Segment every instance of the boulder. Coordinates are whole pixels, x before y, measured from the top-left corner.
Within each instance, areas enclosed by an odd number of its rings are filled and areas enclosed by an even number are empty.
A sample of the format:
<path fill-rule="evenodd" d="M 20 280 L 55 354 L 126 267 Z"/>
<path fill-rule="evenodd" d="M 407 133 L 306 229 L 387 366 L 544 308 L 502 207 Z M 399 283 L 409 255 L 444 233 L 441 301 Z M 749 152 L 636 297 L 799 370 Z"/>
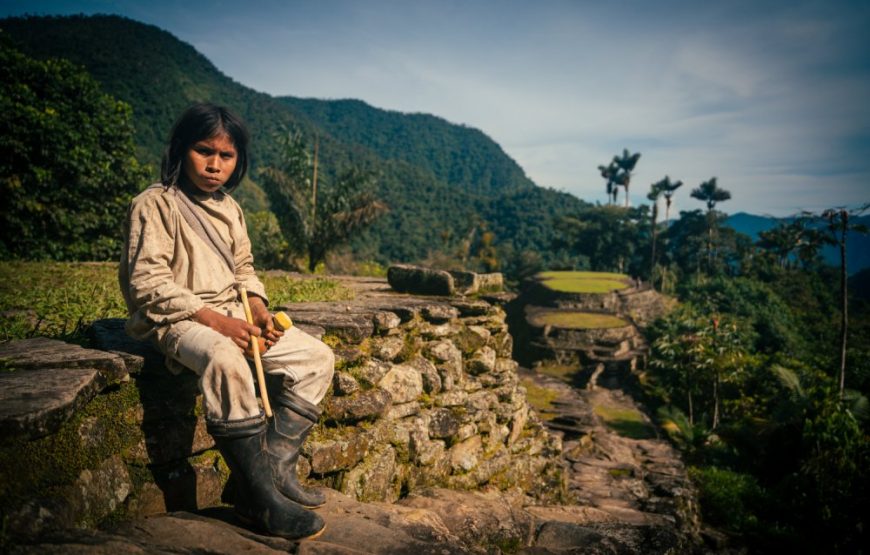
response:
<path fill-rule="evenodd" d="M 389 266 L 387 277 L 389 284 L 395 291 L 416 294 L 449 296 L 454 294 L 455 290 L 454 279 L 451 274 L 445 271 L 403 264 Z"/>

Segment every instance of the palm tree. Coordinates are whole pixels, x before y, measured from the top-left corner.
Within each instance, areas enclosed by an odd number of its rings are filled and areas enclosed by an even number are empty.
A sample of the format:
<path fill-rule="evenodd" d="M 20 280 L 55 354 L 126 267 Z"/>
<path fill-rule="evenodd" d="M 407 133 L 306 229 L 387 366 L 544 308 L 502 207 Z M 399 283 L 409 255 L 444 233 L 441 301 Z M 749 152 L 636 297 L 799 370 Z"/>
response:
<path fill-rule="evenodd" d="M 843 398 L 845 391 L 845 373 L 848 329 L 847 250 L 847 236 L 850 231 L 865 234 L 870 231 L 865 225 L 850 223 L 850 219 L 861 215 L 870 208 L 870 202 L 859 208 L 850 211 L 843 207 L 827 209 L 821 213 L 819 217 L 827 222 L 827 235 L 824 239 L 827 243 L 839 246 L 841 266 L 840 270 L 841 312 L 840 347 L 839 390 L 840 397 Z"/>
<path fill-rule="evenodd" d="M 658 182 L 651 184 L 651 187 L 647 197 L 652 203 L 651 247 L 650 278 L 652 279 L 654 270 L 656 265 L 656 250 L 658 203 L 658 197 L 663 193 L 662 185 L 668 178 L 666 178 Z"/>
<path fill-rule="evenodd" d="M 602 177 L 606 179 L 607 185 L 608 201 L 614 203 L 615 205 L 619 186 L 625 187 L 625 207 L 629 207 L 630 203 L 628 192 L 631 178 L 631 173 L 634 169 L 641 155 L 640 153 L 630 154 L 628 150 L 624 149 L 621 156 L 615 156 L 607 166 L 599 165 L 598 168 Z"/>
<path fill-rule="evenodd" d="M 669 177 L 666 176 L 662 182 L 661 189 L 666 201 L 666 229 L 669 224 L 669 211 L 672 204 L 672 198 L 676 190 L 680 188 L 684 183 L 681 181 L 670 182 Z"/>
<path fill-rule="evenodd" d="M 722 189 L 717 186 L 717 177 L 712 177 L 711 179 L 700 184 L 701 185 L 690 192 L 690 197 L 706 202 L 707 206 L 708 212 L 713 212 L 717 203 L 729 200 L 732 197 L 729 191 Z"/>
<path fill-rule="evenodd" d="M 617 174 L 618 168 L 613 160 L 608 166 L 600 165 L 598 167 L 600 174 L 606 181 L 606 191 L 608 199 L 608 204 L 615 204 L 618 192 L 618 186 L 615 180 Z"/>
<path fill-rule="evenodd" d="M 631 173 L 634 169 L 641 155 L 640 153 L 629 154 L 628 150 L 624 149 L 621 157 L 614 157 L 612 164 L 615 164 L 618 169 L 616 177 L 617 184 L 623 186 L 625 190 L 625 207 L 630 207 L 629 188 L 631 177 Z"/>
<path fill-rule="evenodd" d="M 348 169 L 329 182 L 320 184 L 317 179 L 317 144 L 312 158 L 309 154 L 306 143 L 299 132 L 277 136 L 276 141 L 282 149 L 278 166 L 266 167 L 260 170 L 261 179 L 288 243 L 308 255 L 308 269 L 313 272 L 317 265 L 325 259 L 327 252 L 346 242 L 388 210 L 387 206 L 372 194 L 372 175 L 357 168 Z"/>
<path fill-rule="evenodd" d="M 712 270 L 713 252 L 714 220 L 714 211 L 717 203 L 726 201 L 731 198 L 730 192 L 717 186 L 717 177 L 712 177 L 710 180 L 703 182 L 696 188 L 691 191 L 690 197 L 706 202 L 707 208 L 707 223 L 708 231 L 707 250 L 708 270 Z"/>

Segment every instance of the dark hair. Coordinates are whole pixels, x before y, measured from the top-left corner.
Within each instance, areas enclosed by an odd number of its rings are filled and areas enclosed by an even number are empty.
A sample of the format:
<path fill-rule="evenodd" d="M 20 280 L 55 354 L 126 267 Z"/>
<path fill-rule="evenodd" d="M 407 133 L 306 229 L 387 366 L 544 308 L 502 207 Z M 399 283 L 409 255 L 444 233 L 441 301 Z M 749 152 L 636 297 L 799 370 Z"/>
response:
<path fill-rule="evenodd" d="M 189 149 L 197 142 L 225 133 L 231 138 L 237 153 L 237 162 L 233 173 L 224 186 L 225 192 L 231 192 L 240 184 L 248 168 L 248 153 L 249 133 L 245 124 L 238 116 L 226 108 L 209 103 L 201 102 L 192 105 L 185 110 L 173 125 L 169 141 L 164 153 L 161 164 L 161 182 L 168 187 L 177 184 L 182 172 L 184 159 Z"/>

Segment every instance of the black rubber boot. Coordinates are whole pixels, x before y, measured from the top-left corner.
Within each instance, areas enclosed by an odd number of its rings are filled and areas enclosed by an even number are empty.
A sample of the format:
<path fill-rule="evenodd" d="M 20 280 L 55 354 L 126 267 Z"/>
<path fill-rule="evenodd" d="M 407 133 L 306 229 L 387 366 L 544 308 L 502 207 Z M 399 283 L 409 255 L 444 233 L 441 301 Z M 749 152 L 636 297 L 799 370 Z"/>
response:
<path fill-rule="evenodd" d="M 303 486 L 298 479 L 296 467 L 301 447 L 313 426 L 319 419 L 321 411 L 318 407 L 289 391 L 282 391 L 272 398 L 273 418 L 269 425 L 267 433 L 267 448 L 276 488 L 289 499 L 309 508 L 321 506 L 326 502 L 325 492 Z"/>
<path fill-rule="evenodd" d="M 210 434 L 215 438 L 217 446 L 232 472 L 237 489 L 235 511 L 241 519 L 250 522 L 270 534 L 290 539 L 299 539 L 315 537 L 323 531 L 325 524 L 320 516 L 289 500 L 279 493 L 272 478 L 269 457 L 266 451 L 266 419 L 262 414 L 257 417 L 234 421 L 208 422 L 207 427 Z"/>

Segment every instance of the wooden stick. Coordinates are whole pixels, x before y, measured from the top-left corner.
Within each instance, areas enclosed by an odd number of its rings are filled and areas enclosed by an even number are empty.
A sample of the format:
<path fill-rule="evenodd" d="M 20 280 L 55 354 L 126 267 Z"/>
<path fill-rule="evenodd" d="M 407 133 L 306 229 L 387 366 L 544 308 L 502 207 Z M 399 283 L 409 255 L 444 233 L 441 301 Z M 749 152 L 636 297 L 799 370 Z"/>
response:
<path fill-rule="evenodd" d="M 268 396 L 263 368 L 259 350 L 259 344 L 257 336 L 251 335 L 250 341 L 255 365 L 260 393 L 266 417 L 271 418 L 272 412 Z M 248 299 L 246 288 L 241 287 L 240 292 L 247 322 L 253 326 L 253 318 Z"/>

